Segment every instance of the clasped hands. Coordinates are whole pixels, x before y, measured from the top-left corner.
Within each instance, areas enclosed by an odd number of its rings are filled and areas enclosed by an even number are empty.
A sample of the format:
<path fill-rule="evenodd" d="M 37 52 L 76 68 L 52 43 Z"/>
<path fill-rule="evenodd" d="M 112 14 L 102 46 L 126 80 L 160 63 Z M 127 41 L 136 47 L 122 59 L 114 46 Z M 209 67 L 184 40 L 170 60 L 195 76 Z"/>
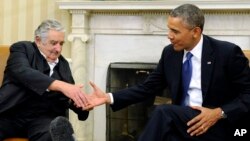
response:
<path fill-rule="evenodd" d="M 76 103 L 75 104 L 78 108 L 82 108 L 83 110 L 87 110 L 87 111 L 91 110 L 95 107 L 100 105 L 108 103 L 107 104 L 111 103 L 110 102 L 110 98 L 109 95 L 104 92 L 99 88 L 92 82 L 89 82 L 91 86 L 93 89 L 93 91 L 89 94 L 85 94 L 87 93 L 82 92 L 81 96 L 80 96 L 74 100 L 72 100 Z M 77 103 L 79 104 L 76 104 Z"/>

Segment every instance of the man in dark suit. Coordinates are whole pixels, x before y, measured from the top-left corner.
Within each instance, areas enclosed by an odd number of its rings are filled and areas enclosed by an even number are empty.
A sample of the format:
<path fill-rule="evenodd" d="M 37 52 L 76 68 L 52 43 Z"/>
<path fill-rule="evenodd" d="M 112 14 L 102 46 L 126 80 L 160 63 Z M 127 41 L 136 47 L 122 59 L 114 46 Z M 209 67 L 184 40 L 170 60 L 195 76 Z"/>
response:
<path fill-rule="evenodd" d="M 220 41 L 202 34 L 204 23 L 204 16 L 201 10 L 197 6 L 190 4 L 184 4 L 172 10 L 168 18 L 167 23 L 169 30 L 168 37 L 172 44 L 165 47 L 157 67 L 148 77 L 145 82 L 136 86 L 132 87 L 112 93 L 105 93 L 98 88 L 94 83 L 90 83 L 94 90 L 92 94 L 92 104 L 89 108 L 105 103 L 109 103 L 114 111 L 121 109 L 131 104 L 140 102 L 156 94 L 160 91 L 167 87 L 172 99 L 172 105 L 159 105 L 154 111 L 144 131 L 138 141 L 219 141 L 240 140 L 233 138 L 235 130 L 239 121 L 244 119 L 249 114 L 250 104 L 250 75 L 249 62 L 242 52 L 241 48 L 234 44 L 224 41 Z"/>
<path fill-rule="evenodd" d="M 70 69 L 69 65 L 65 58 L 61 55 L 62 47 L 64 43 L 65 31 L 62 25 L 57 20 L 46 20 L 39 25 L 35 32 L 35 42 L 21 41 L 14 44 L 10 47 L 10 55 L 5 69 L 3 83 L 0 90 L 0 139 L 1 141 L 9 137 L 14 137 L 25 136 L 29 138 L 29 140 L 36 141 L 51 141 L 51 135 L 49 130 L 51 121 L 57 117 L 62 116 L 66 117 L 68 109 L 70 108 L 78 114 L 79 120 L 85 120 L 88 116 L 88 111 L 83 111 L 81 107 L 86 106 L 87 102 L 86 98 L 81 90 L 82 86 L 74 85 L 74 81 Z"/>

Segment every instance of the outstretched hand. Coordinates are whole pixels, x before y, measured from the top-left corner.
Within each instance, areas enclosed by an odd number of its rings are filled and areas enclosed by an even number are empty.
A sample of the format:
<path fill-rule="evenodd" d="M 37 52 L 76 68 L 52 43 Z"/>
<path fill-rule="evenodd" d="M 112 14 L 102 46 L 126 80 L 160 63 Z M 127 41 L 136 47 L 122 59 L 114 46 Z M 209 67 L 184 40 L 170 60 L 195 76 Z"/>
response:
<path fill-rule="evenodd" d="M 108 94 L 104 92 L 92 82 L 89 82 L 92 88 L 93 88 L 93 92 L 92 92 L 87 96 L 88 100 L 91 103 L 85 107 L 83 108 L 88 110 L 93 108 L 95 108 L 93 107 L 101 105 L 103 104 L 110 103 L 110 98 Z"/>

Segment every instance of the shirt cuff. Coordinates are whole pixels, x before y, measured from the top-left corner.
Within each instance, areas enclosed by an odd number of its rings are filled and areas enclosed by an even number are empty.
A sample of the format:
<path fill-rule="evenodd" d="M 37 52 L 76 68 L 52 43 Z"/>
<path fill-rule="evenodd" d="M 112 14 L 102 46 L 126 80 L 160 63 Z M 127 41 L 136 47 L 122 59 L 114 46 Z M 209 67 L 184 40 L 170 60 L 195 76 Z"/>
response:
<path fill-rule="evenodd" d="M 114 103 L 114 99 L 112 93 L 108 93 L 110 98 L 110 104 L 113 104 Z"/>

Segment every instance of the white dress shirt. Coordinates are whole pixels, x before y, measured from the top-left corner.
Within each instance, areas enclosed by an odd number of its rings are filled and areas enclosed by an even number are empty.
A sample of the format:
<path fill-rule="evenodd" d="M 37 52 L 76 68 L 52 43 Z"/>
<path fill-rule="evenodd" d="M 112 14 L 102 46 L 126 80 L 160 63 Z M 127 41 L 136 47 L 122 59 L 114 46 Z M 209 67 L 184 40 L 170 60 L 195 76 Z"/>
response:
<path fill-rule="evenodd" d="M 49 76 L 51 76 L 53 74 L 53 70 L 55 66 L 56 66 L 59 61 L 58 57 L 56 60 L 57 61 L 51 62 L 47 62 L 50 68 L 50 72 Z M 43 57 L 46 59 L 46 55 L 39 50 Z"/>
<path fill-rule="evenodd" d="M 201 38 L 197 45 L 190 51 L 193 55 L 192 59 L 191 57 L 192 67 L 192 74 L 190 83 L 188 91 L 188 95 L 186 99 L 185 100 L 185 104 L 189 106 L 201 106 L 203 101 L 201 87 L 201 60 L 202 52 L 203 36 L 201 36 Z M 186 55 L 187 51 L 184 50 L 184 56 Z M 183 63 L 186 59 L 185 56 L 184 58 L 183 56 Z"/>

